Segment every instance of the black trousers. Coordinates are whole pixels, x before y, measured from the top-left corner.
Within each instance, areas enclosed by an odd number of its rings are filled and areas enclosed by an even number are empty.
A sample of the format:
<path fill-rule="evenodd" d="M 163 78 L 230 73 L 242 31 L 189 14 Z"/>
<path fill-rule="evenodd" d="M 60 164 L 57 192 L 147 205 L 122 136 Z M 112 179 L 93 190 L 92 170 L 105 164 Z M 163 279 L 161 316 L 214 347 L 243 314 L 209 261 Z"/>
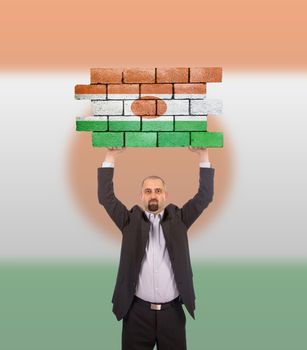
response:
<path fill-rule="evenodd" d="M 186 333 L 185 329 L 186 323 L 186 316 L 180 301 L 177 302 L 164 309 L 158 310 L 152 310 L 149 306 L 139 302 L 135 299 L 126 315 L 123 319 L 122 328 L 122 350 L 152 350 L 157 343 L 157 350 L 186 350 Z"/>

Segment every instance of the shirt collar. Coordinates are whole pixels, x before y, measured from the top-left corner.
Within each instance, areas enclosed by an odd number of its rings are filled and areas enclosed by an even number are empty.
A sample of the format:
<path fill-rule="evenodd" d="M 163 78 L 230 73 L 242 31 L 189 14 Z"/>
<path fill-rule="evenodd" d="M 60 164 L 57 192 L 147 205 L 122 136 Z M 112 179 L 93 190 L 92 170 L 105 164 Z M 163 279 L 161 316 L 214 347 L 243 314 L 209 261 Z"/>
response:
<path fill-rule="evenodd" d="M 159 215 L 160 215 L 160 221 L 162 219 L 164 212 L 164 208 L 162 211 L 157 214 L 151 213 L 153 212 L 149 212 L 146 210 L 144 210 L 145 213 L 149 220 L 149 218 L 150 214 Z"/>

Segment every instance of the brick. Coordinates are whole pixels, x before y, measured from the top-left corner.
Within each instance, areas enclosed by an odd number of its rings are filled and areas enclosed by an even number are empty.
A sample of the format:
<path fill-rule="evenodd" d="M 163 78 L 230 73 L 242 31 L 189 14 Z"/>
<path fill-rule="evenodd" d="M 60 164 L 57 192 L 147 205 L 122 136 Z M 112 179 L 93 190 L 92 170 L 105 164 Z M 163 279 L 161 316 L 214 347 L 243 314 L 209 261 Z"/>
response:
<path fill-rule="evenodd" d="M 107 87 L 107 95 L 108 99 L 135 99 L 139 98 L 139 84 L 108 84 Z"/>
<path fill-rule="evenodd" d="M 173 95 L 173 89 L 172 84 L 141 84 L 141 97 L 147 96 L 148 95 L 152 95 L 158 97 L 162 99 L 171 99 Z"/>
<path fill-rule="evenodd" d="M 189 146 L 190 144 L 190 133 L 188 132 L 158 132 L 158 147 L 180 147 Z"/>
<path fill-rule="evenodd" d="M 95 147 L 123 147 L 124 145 L 124 133 L 122 132 L 105 132 L 93 131 L 92 136 L 92 145 Z"/>
<path fill-rule="evenodd" d="M 92 112 L 95 115 L 122 115 L 123 111 L 123 101 L 103 101 L 95 100 L 91 102 Z"/>
<path fill-rule="evenodd" d="M 125 100 L 124 103 L 124 115 L 129 116 L 129 115 L 146 116 L 153 116 L 151 117 L 157 116 L 157 98 L 153 97 L 146 96 L 139 99 L 133 100 Z M 161 99 L 162 103 L 160 107 L 160 111 L 166 111 L 166 104 Z M 163 108 L 164 105 L 164 110 Z"/>
<path fill-rule="evenodd" d="M 173 131 L 174 127 L 173 116 L 160 116 L 162 117 L 151 118 L 147 118 L 143 117 L 142 120 L 142 131 Z"/>
<path fill-rule="evenodd" d="M 190 82 L 221 82 L 222 80 L 222 68 L 220 67 L 192 67 L 194 68 L 190 68 Z"/>
<path fill-rule="evenodd" d="M 112 131 L 130 131 L 128 130 L 135 131 L 140 131 L 141 129 L 141 118 L 139 117 L 118 117 L 110 116 L 109 119 L 109 130 Z"/>
<path fill-rule="evenodd" d="M 76 85 L 75 88 L 75 99 L 80 100 L 87 100 L 100 99 L 105 100 L 106 98 L 106 85 L 100 84 L 102 85 Z"/>
<path fill-rule="evenodd" d="M 138 99 L 140 100 L 135 100 L 131 105 L 131 112 L 135 115 L 144 116 L 142 115 L 149 116 L 156 115 L 156 100 L 154 99 L 155 100 Z"/>
<path fill-rule="evenodd" d="M 181 67 L 173 67 L 171 68 L 157 68 L 157 83 L 183 83 L 188 82 L 189 68 Z"/>
<path fill-rule="evenodd" d="M 157 100 L 157 115 L 189 115 L 189 100 L 167 100 L 163 101 L 161 100 Z M 166 105 L 166 111 L 165 109 L 165 104 Z"/>
<path fill-rule="evenodd" d="M 76 120 L 76 131 L 106 131 L 108 127 L 108 122 L 107 117 L 77 117 Z"/>
<path fill-rule="evenodd" d="M 155 83 L 155 68 L 127 68 L 123 70 L 123 82 L 126 83 Z"/>
<path fill-rule="evenodd" d="M 221 132 L 191 132 L 191 146 L 196 147 L 223 147 L 223 133 Z"/>
<path fill-rule="evenodd" d="M 188 83 L 186 84 L 174 84 L 174 98 L 177 99 L 201 99 L 205 98 L 206 94 L 206 84 L 194 84 Z"/>
<path fill-rule="evenodd" d="M 175 131 L 203 131 L 207 130 L 207 117 L 205 116 L 174 116 L 174 121 Z"/>
<path fill-rule="evenodd" d="M 126 132 L 125 135 L 125 146 L 128 147 L 156 147 L 157 145 L 157 133 L 153 132 Z"/>
<path fill-rule="evenodd" d="M 106 94 L 106 86 L 105 84 L 93 85 L 82 85 L 80 84 L 75 86 L 75 94 Z"/>
<path fill-rule="evenodd" d="M 122 69 L 120 68 L 91 68 L 90 72 L 91 78 L 91 84 L 110 83 L 122 83 Z"/>
<path fill-rule="evenodd" d="M 191 105 L 191 115 L 202 115 L 207 114 L 218 115 L 222 113 L 222 101 L 218 99 L 205 99 L 203 100 L 192 100 L 190 101 Z"/>
<path fill-rule="evenodd" d="M 75 99 L 78 100 L 106 100 L 106 94 L 75 94 Z"/>

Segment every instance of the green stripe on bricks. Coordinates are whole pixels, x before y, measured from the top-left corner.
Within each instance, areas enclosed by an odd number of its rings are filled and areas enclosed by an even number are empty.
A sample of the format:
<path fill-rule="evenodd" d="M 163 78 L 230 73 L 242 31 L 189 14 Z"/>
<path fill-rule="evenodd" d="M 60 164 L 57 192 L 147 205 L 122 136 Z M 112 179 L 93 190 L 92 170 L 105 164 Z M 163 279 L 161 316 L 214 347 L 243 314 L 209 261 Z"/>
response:
<path fill-rule="evenodd" d="M 141 127 L 141 125 L 140 121 L 131 121 L 127 122 L 121 121 L 112 121 L 110 118 L 109 120 L 109 130 L 112 131 L 139 131 Z"/>
<path fill-rule="evenodd" d="M 174 131 L 173 116 L 158 116 L 160 117 L 152 118 L 147 118 L 143 117 L 142 120 L 142 131 Z"/>
<path fill-rule="evenodd" d="M 207 122 L 205 121 L 177 121 L 175 118 L 175 131 L 203 131 L 207 130 Z"/>
<path fill-rule="evenodd" d="M 159 132 L 158 135 L 158 147 L 180 147 L 189 146 L 190 144 L 190 133 L 188 132 Z"/>
<path fill-rule="evenodd" d="M 125 146 L 128 147 L 156 147 L 157 145 L 157 133 L 153 132 L 126 132 L 125 135 Z"/>
<path fill-rule="evenodd" d="M 90 121 L 81 120 L 77 120 L 76 123 L 76 131 L 106 131 L 107 129 L 107 121 L 94 121 L 90 120 Z"/>
<path fill-rule="evenodd" d="M 124 145 L 124 133 L 122 132 L 101 132 L 97 131 L 96 133 L 95 130 L 92 134 L 92 145 L 95 147 L 123 147 Z"/>
<path fill-rule="evenodd" d="M 175 131 L 206 131 L 207 127 L 207 116 L 205 115 L 203 116 L 174 116 Z"/>
<path fill-rule="evenodd" d="M 162 122 L 154 121 L 145 121 L 147 122 L 142 122 L 142 131 L 173 131 L 173 121 L 160 121 Z"/>
<path fill-rule="evenodd" d="M 191 146 L 198 147 L 223 147 L 223 133 L 221 132 L 191 132 Z"/>

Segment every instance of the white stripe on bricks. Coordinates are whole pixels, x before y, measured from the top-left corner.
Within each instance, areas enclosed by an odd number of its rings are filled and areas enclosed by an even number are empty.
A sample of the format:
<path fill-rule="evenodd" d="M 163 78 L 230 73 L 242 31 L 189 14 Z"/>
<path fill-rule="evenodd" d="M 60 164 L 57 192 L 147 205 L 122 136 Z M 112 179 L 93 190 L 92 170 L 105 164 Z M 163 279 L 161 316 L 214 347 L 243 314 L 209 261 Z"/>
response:
<path fill-rule="evenodd" d="M 191 100 L 191 114 L 194 115 L 200 115 L 207 114 L 218 115 L 222 113 L 222 101 L 218 99 L 206 99 L 202 100 Z"/>
<path fill-rule="evenodd" d="M 123 113 L 123 101 L 109 101 L 93 100 L 95 101 L 91 101 L 92 113 L 95 115 L 122 115 Z"/>

